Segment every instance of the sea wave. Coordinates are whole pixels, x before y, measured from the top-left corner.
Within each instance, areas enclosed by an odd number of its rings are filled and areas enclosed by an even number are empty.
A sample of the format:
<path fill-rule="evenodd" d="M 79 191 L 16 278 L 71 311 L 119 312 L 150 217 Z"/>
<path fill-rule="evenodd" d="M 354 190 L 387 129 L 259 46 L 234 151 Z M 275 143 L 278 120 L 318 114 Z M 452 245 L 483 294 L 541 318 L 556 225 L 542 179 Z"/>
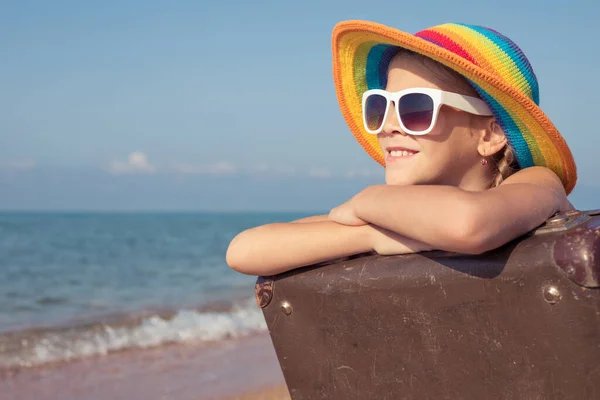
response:
<path fill-rule="evenodd" d="M 184 309 L 170 315 L 151 315 L 137 320 L 133 323 L 93 324 L 77 327 L 45 329 L 0 335 L 0 368 L 30 367 L 99 355 L 121 350 L 150 348 L 168 344 L 179 343 L 207 342 L 240 337 L 266 330 L 266 325 L 261 312 L 252 298 L 235 304 L 228 311 L 203 311 Z"/>

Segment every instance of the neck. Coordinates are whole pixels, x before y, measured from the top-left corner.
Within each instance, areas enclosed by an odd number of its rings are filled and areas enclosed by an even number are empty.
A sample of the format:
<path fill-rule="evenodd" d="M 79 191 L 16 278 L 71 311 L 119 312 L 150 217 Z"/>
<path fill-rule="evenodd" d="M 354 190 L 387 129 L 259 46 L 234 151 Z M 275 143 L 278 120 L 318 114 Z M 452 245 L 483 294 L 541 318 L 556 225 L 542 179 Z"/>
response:
<path fill-rule="evenodd" d="M 455 186 L 468 191 L 484 191 L 490 188 L 495 177 L 492 167 L 488 162 L 488 165 L 483 166 L 478 164 L 468 170 L 467 172 L 457 179 Z"/>

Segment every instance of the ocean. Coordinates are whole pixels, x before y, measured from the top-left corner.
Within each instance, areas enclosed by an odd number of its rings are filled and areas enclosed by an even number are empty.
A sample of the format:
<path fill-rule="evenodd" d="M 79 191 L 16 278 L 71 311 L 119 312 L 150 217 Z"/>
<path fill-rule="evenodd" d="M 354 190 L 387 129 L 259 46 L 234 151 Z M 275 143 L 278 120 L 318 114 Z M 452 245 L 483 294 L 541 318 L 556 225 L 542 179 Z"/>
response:
<path fill-rule="evenodd" d="M 0 370 L 40 366 L 131 349 L 146 349 L 174 343 L 212 342 L 250 335 L 266 329 L 262 315 L 253 298 L 255 277 L 243 275 L 229 269 L 224 259 L 229 241 L 238 233 L 250 227 L 277 221 L 289 221 L 307 215 L 298 213 L 0 213 Z"/>

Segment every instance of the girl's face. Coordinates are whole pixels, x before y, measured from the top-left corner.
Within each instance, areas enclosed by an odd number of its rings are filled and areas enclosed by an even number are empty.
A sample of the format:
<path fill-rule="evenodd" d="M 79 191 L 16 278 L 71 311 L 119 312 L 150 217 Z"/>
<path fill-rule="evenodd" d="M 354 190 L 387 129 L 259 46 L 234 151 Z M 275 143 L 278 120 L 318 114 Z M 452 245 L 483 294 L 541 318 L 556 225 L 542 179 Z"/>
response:
<path fill-rule="evenodd" d="M 491 172 L 481 165 L 482 156 L 478 150 L 485 118 L 479 117 L 443 105 L 440 109 L 437 121 L 431 132 L 422 136 L 411 136 L 402 131 L 396 112 L 389 112 L 382 131 L 377 137 L 386 161 L 386 184 L 401 185 L 428 184 L 450 185 L 472 190 L 483 190 L 489 183 Z M 386 91 L 395 92 L 411 88 L 433 88 L 477 97 L 476 91 L 465 81 L 455 76 L 436 65 L 429 66 L 417 57 L 400 53 L 390 63 Z M 405 150 L 411 155 L 406 156 Z"/>

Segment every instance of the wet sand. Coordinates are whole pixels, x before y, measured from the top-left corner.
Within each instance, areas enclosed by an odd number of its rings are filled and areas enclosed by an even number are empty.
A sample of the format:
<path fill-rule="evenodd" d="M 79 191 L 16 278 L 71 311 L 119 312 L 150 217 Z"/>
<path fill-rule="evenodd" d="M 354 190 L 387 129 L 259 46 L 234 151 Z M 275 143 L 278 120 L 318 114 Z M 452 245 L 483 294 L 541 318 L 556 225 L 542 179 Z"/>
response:
<path fill-rule="evenodd" d="M 0 400 L 30 400 L 81 399 L 100 400 L 109 399 L 148 400 L 158 399 L 197 400 L 235 399 L 246 400 L 288 400 L 289 396 L 269 336 L 265 333 L 241 339 L 224 341 L 210 345 L 175 345 L 146 350 L 124 352 L 43 367 L 0 372 Z"/>
<path fill-rule="evenodd" d="M 248 392 L 244 394 L 227 398 L 227 400 L 291 400 L 289 393 L 285 385 L 279 385 L 279 386 L 264 388 L 259 390 Z"/>

